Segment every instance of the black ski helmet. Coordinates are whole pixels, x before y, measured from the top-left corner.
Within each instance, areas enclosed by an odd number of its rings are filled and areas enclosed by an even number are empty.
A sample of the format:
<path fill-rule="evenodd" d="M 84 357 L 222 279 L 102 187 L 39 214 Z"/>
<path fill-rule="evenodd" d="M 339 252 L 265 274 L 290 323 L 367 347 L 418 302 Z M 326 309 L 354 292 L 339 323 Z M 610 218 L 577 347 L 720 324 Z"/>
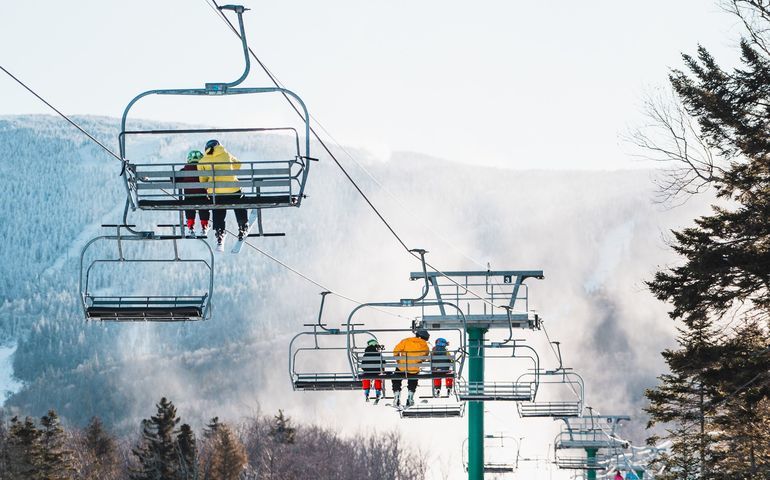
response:
<path fill-rule="evenodd" d="M 214 147 L 221 145 L 219 141 L 215 139 L 213 139 L 206 142 L 204 150 L 209 154 L 211 154 Z"/>
<path fill-rule="evenodd" d="M 415 332 L 415 334 L 417 337 L 427 341 L 430 337 L 430 335 L 428 331 L 424 329 L 420 329 Z"/>

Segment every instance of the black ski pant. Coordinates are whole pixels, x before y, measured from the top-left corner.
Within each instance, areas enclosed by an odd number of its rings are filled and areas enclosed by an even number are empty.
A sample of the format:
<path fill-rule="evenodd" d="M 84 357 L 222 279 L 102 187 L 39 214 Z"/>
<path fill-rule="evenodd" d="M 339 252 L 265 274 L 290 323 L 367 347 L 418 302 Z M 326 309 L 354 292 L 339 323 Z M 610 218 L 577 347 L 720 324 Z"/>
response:
<path fill-rule="evenodd" d="M 196 216 L 196 212 L 197 212 L 200 220 L 208 222 L 210 218 L 210 210 L 185 210 L 185 216 L 186 220 L 195 220 Z"/>
<path fill-rule="evenodd" d="M 225 230 L 226 226 L 225 219 L 227 211 L 226 209 L 213 209 L 213 227 L 217 232 Z M 246 208 L 234 208 L 233 211 L 236 217 L 239 228 L 246 225 L 248 222 L 248 213 Z M 218 194 L 216 197 L 218 202 L 224 204 L 237 201 L 243 196 L 239 194 L 223 195 Z"/>
<path fill-rule="evenodd" d="M 407 378 L 407 390 L 411 392 L 415 392 L 418 385 L 418 379 L 414 378 Z M 399 379 L 392 379 L 392 388 L 394 392 L 401 390 L 402 386 L 402 379 L 398 378 Z"/>

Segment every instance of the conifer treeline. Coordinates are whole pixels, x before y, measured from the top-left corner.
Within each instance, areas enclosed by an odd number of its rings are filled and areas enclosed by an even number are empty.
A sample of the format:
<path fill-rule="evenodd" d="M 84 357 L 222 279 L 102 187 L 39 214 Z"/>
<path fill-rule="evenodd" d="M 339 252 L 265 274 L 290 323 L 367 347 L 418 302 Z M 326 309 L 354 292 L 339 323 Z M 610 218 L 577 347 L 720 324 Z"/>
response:
<path fill-rule="evenodd" d="M 66 479 L 105 480 L 240 480 L 328 478 L 337 480 L 354 479 L 408 479 L 423 478 L 425 470 L 425 460 L 421 454 L 402 445 L 397 434 L 392 434 L 342 438 L 335 432 L 315 426 L 298 427 L 281 411 L 274 417 L 251 418 L 236 425 L 221 422 L 218 417 L 213 417 L 198 436 L 188 424 L 183 425 L 172 402 L 163 397 L 156 406 L 156 414 L 141 421 L 139 439 L 118 438 L 109 433 L 97 416 L 92 418 L 86 428 L 65 430 L 55 412 L 51 411 L 40 419 L 14 417 L 0 422 L 0 480 L 62 480 Z"/>
<path fill-rule="evenodd" d="M 695 225 L 674 233 L 673 247 L 683 261 L 678 266 L 659 271 L 648 285 L 657 297 L 672 304 L 670 315 L 678 324 L 678 347 L 662 353 L 671 373 L 661 375 L 658 387 L 648 390 L 650 425 L 664 427 L 663 433 L 650 439 L 654 443 L 664 438 L 672 441 L 670 453 L 659 460 L 664 469 L 661 480 L 770 479 L 770 342 L 769 338 L 770 304 L 770 47 L 770 3 L 765 0 L 731 0 L 724 3 L 747 27 L 749 35 L 740 42 L 740 66 L 731 70 L 722 69 L 707 49 L 700 45 L 695 56 L 683 55 L 685 70 L 672 70 L 669 79 L 681 107 L 672 108 L 673 115 L 662 115 L 656 110 L 656 119 L 667 129 L 675 147 L 669 159 L 678 163 L 667 186 L 676 194 L 697 191 L 708 185 L 716 193 L 718 204 L 713 206 L 711 214 L 695 219 Z M 705 149 L 706 155 L 697 155 L 693 146 Z M 696 144 L 687 144 L 692 135 L 698 138 Z"/>

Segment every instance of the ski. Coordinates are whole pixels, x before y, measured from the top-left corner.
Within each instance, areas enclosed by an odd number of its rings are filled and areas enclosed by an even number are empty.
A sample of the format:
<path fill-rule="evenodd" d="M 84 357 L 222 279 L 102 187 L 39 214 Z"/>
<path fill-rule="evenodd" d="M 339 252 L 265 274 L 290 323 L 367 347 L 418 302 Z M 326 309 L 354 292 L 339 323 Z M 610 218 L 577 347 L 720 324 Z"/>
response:
<path fill-rule="evenodd" d="M 258 217 L 259 213 L 259 209 L 255 209 L 251 211 L 249 216 L 248 223 L 249 227 L 242 240 L 237 240 L 237 236 L 235 242 L 235 243 L 231 251 L 232 254 L 238 254 L 242 247 L 251 230 L 257 222 Z"/>

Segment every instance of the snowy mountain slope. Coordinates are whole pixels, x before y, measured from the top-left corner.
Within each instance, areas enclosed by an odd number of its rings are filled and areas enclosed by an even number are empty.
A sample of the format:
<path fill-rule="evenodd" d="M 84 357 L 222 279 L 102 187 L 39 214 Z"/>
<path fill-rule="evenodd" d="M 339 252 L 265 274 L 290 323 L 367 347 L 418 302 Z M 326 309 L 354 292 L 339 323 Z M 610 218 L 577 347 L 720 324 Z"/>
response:
<path fill-rule="evenodd" d="M 353 427 L 364 420 L 334 416 L 359 400 L 351 394 L 325 395 L 291 394 L 287 375 L 288 339 L 305 324 L 316 320 L 319 289 L 251 249 L 217 257 L 213 321 L 181 325 L 106 325 L 86 323 L 81 317 L 77 296 L 77 257 L 86 239 L 98 233 L 100 223 L 119 221 L 124 199 L 116 162 L 86 143 L 78 132 L 52 116 L 0 117 L 0 149 L 13 152 L 14 162 L 0 162 L 5 186 L 0 199 L 10 212 L 25 212 L 0 222 L 3 238 L 17 238 L 2 250 L 0 325 L 3 337 L 19 341 L 13 369 L 25 386 L 7 404 L 37 416 L 53 406 L 70 422 L 81 424 L 96 413 L 121 428 L 134 429 L 137 420 L 161 394 L 167 395 L 192 418 L 215 414 L 237 417 L 259 408 L 289 408 L 296 416 L 318 416 Z M 638 407 L 643 387 L 652 383 L 662 367 L 658 352 L 672 342 L 672 327 L 665 315 L 665 306 L 653 300 L 642 284 L 658 265 L 673 261 L 661 238 L 666 229 L 681 225 L 706 208 L 704 197 L 675 210 L 664 210 L 650 202 L 652 195 L 648 171 L 595 172 L 523 171 L 474 167 L 401 152 L 384 163 L 354 152 L 387 190 L 387 193 L 341 155 L 342 160 L 410 247 L 427 248 L 430 261 L 447 269 L 483 269 L 487 261 L 494 268 L 543 268 L 547 279 L 530 285 L 532 303 L 543 314 L 550 336 L 563 340 L 564 358 L 587 378 L 591 403 L 605 411 Z M 266 212 L 266 229 L 287 232 L 287 237 L 254 240 L 256 245 L 329 287 L 361 300 L 393 300 L 414 293 L 420 286 L 408 281 L 408 272 L 420 267 L 405 253 L 327 158 L 312 165 L 307 199 L 301 208 Z M 179 158 L 190 144 L 183 141 L 139 143 L 137 148 L 148 158 Z M 252 141 L 229 140 L 228 147 L 237 155 L 281 150 L 282 137 Z M 116 119 L 80 118 L 86 128 L 113 146 Z M 178 272 L 168 279 L 161 270 L 155 278 L 111 278 L 158 288 L 169 282 L 184 284 L 192 279 Z M 343 321 L 352 304 L 331 296 L 326 311 L 329 324 Z M 171 215 L 143 213 L 130 218 L 143 225 L 167 222 Z M 393 425 L 393 416 L 381 411 L 371 415 L 382 425 Z"/>

